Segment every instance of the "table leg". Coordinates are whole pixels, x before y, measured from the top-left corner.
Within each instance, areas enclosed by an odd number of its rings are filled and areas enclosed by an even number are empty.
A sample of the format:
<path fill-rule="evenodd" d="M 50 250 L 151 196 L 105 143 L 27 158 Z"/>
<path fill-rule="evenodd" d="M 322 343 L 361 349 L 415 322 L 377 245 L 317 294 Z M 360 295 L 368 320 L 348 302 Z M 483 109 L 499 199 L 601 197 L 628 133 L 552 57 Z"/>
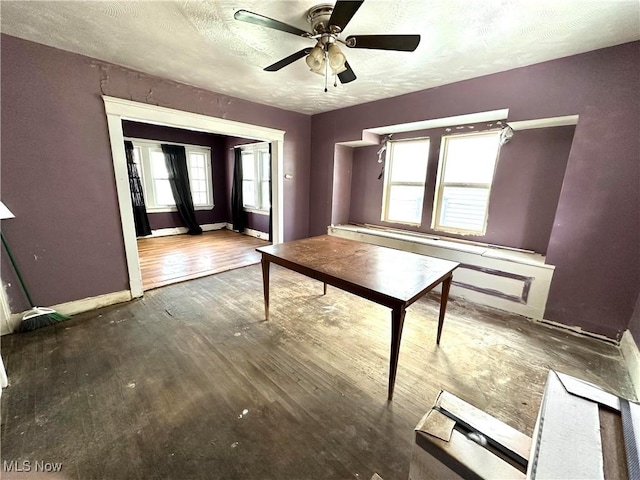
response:
<path fill-rule="evenodd" d="M 325 281 L 323 289 L 323 295 L 326 295 L 327 293 L 327 284 Z"/>
<path fill-rule="evenodd" d="M 265 309 L 265 320 L 269 320 L 269 272 L 270 262 L 263 254 L 261 262 L 262 266 L 263 284 L 264 303 Z"/>
<path fill-rule="evenodd" d="M 452 274 L 442 282 L 442 288 L 439 317 L 436 342 L 439 346 L 443 326 L 446 309 L 449 293 L 450 287 L 452 280 Z"/>
<path fill-rule="evenodd" d="M 391 401 L 393 396 L 400 347 L 403 325 L 406 311 L 404 306 L 393 308 L 392 313 L 392 332 L 391 345 L 390 366 L 388 392 L 388 400 Z"/>

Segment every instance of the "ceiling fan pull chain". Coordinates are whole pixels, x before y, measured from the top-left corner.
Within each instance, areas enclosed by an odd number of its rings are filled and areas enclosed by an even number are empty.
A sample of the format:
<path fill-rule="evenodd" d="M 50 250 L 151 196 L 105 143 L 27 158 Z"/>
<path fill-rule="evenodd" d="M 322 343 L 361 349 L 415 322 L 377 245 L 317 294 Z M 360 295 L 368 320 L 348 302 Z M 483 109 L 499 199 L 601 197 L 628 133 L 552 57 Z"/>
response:
<path fill-rule="evenodd" d="M 328 66 L 329 64 L 328 53 L 325 47 L 325 76 L 324 74 L 325 83 L 324 92 L 326 93 L 328 90 L 327 86 L 328 82 Z"/>

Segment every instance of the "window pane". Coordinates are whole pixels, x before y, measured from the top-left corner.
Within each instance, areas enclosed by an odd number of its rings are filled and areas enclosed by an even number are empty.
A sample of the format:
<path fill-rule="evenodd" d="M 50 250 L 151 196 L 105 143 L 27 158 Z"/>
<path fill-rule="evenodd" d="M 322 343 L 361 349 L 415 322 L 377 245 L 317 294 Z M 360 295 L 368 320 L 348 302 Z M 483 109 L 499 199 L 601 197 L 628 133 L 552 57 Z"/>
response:
<path fill-rule="evenodd" d="M 262 182 L 261 187 L 261 208 L 266 209 L 270 208 L 269 195 L 269 182 Z"/>
<path fill-rule="evenodd" d="M 207 204 L 207 200 L 206 195 L 207 194 L 198 192 L 199 193 L 192 193 L 192 197 L 194 204 L 194 206 L 203 206 Z"/>
<path fill-rule="evenodd" d="M 255 207 L 256 200 L 255 195 L 254 182 L 245 180 L 243 183 L 243 206 Z"/>
<path fill-rule="evenodd" d="M 446 137 L 446 161 L 443 182 L 448 183 L 484 183 L 489 185 L 492 181 L 499 144 L 499 132 L 490 134 L 455 137 Z"/>
<path fill-rule="evenodd" d="M 484 229 L 485 216 L 488 205 L 489 189 L 483 188 L 455 187 L 449 187 L 445 186 L 443 192 L 440 221 L 440 225 L 445 227 L 482 232 Z"/>
<path fill-rule="evenodd" d="M 150 159 L 151 163 L 152 177 L 157 179 L 168 178 L 168 172 L 166 166 L 164 154 L 160 151 L 150 151 Z"/>
<path fill-rule="evenodd" d="M 421 221 L 424 187 L 422 186 L 414 186 L 392 185 L 389 190 L 389 195 L 387 217 L 387 221 L 398 221 L 419 224 Z"/>
<path fill-rule="evenodd" d="M 206 177 L 204 168 L 192 168 L 189 172 L 189 178 L 192 179 L 199 179 L 204 180 Z"/>
<path fill-rule="evenodd" d="M 204 169 L 205 165 L 205 156 L 201 153 L 189 153 L 191 168 L 199 168 Z"/>
<path fill-rule="evenodd" d="M 154 182 L 155 186 L 155 190 L 156 204 L 159 206 L 164 206 L 175 205 L 175 203 L 171 189 L 169 181 L 167 180 L 156 179 Z"/>
<path fill-rule="evenodd" d="M 391 156 L 392 154 L 390 178 L 391 182 L 425 182 L 429 150 L 429 140 L 422 140 L 420 141 L 412 141 L 396 142 L 392 143 Z"/>
<path fill-rule="evenodd" d="M 243 180 L 252 180 L 256 178 L 255 172 L 255 168 L 254 159 L 253 153 L 242 153 Z"/>
<path fill-rule="evenodd" d="M 269 180 L 270 178 L 270 157 L 269 153 L 264 153 L 261 157 L 261 163 L 262 161 L 261 170 L 261 179 L 264 180 Z"/>
<path fill-rule="evenodd" d="M 199 193 L 206 193 L 207 189 L 206 188 L 206 183 L 204 180 L 200 180 L 196 179 L 191 181 L 191 188 L 192 194 Z"/>

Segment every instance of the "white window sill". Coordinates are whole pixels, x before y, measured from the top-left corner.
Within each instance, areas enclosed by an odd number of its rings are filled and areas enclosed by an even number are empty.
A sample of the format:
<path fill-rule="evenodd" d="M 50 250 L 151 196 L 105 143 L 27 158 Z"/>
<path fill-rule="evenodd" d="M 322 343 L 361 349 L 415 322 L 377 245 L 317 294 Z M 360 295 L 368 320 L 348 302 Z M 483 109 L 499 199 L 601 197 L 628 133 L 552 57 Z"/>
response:
<path fill-rule="evenodd" d="M 407 221 L 394 220 L 390 219 L 386 219 L 382 218 L 381 221 L 398 225 L 408 226 L 415 227 L 420 227 L 422 223 L 415 223 Z"/>
<path fill-rule="evenodd" d="M 481 231 L 465 230 L 451 228 L 439 226 L 431 226 L 432 230 L 446 234 L 448 233 L 458 235 L 467 235 L 482 236 L 486 234 L 486 229 Z"/>
<path fill-rule="evenodd" d="M 411 232 L 392 231 L 352 225 L 338 225 L 330 227 L 336 230 L 340 230 L 366 234 L 406 241 L 474 254 L 480 256 L 504 260 L 519 263 L 544 267 L 553 269 L 554 267 L 546 264 L 546 256 L 534 252 L 522 251 L 508 247 L 503 247 L 496 245 L 483 244 L 478 242 L 464 241 L 459 241 L 455 239 Z"/>
<path fill-rule="evenodd" d="M 147 208 L 147 213 L 160 213 L 173 212 L 177 212 L 177 208 L 175 207 L 154 207 L 150 208 Z M 210 210 L 214 208 L 214 205 L 207 205 L 203 206 L 198 206 L 194 207 L 195 211 L 206 210 Z"/>
<path fill-rule="evenodd" d="M 244 207 L 244 211 L 249 213 L 253 213 L 255 214 L 268 216 L 269 214 L 269 210 L 254 209 L 252 208 Z"/>

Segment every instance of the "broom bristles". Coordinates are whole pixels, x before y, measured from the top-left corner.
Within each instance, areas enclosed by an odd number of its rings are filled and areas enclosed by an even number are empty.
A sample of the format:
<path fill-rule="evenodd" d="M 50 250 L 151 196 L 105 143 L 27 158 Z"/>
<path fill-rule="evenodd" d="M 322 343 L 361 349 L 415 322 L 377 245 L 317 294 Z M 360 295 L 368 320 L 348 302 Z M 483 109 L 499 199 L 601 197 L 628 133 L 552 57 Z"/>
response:
<path fill-rule="evenodd" d="M 22 320 L 16 329 L 16 332 L 26 332 L 61 322 L 70 318 L 71 317 L 59 313 L 52 309 L 39 307 L 35 307 L 25 314 Z"/>

